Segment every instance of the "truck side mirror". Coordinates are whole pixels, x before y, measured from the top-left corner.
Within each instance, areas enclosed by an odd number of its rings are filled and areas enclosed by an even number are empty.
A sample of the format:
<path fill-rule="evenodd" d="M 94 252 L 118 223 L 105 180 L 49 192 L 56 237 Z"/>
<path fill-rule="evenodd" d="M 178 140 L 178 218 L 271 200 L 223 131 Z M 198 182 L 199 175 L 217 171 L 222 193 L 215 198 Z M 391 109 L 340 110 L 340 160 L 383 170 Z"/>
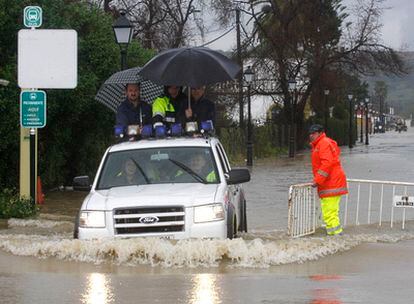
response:
<path fill-rule="evenodd" d="M 91 187 L 89 176 L 78 176 L 73 179 L 73 189 L 76 191 L 90 191 Z"/>
<path fill-rule="evenodd" d="M 248 169 L 244 168 L 235 168 L 231 170 L 226 177 L 227 183 L 228 185 L 244 183 L 250 181 L 250 173 Z"/>

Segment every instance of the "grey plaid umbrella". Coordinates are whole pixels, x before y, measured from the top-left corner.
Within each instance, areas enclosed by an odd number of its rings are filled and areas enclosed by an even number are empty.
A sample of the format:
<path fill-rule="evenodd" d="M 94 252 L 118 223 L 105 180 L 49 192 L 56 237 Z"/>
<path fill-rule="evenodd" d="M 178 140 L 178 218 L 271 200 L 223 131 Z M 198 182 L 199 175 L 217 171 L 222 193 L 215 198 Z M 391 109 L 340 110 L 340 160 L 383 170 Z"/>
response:
<path fill-rule="evenodd" d="M 129 83 L 141 83 L 141 100 L 151 103 L 157 97 L 163 93 L 163 87 L 143 78 L 143 77 L 137 74 L 142 69 L 139 67 L 133 68 L 121 71 L 114 74 L 107 79 L 96 94 L 95 99 L 109 108 L 116 113 L 117 108 L 124 99 L 125 101 L 125 85 Z"/>

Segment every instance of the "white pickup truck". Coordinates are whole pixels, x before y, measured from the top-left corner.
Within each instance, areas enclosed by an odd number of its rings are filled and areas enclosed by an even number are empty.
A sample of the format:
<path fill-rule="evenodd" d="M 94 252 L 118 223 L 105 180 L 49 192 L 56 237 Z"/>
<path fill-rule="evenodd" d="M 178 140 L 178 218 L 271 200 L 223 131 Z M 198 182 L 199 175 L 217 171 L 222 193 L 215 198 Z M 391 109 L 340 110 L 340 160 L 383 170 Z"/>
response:
<path fill-rule="evenodd" d="M 108 148 L 100 164 L 94 181 L 91 186 L 88 176 L 74 177 L 74 190 L 90 190 L 82 205 L 75 225 L 74 238 L 89 239 L 113 237 L 159 237 L 173 239 L 198 238 L 233 238 L 238 231 L 247 231 L 246 201 L 241 184 L 250 180 L 249 171 L 245 168 L 231 169 L 227 156 L 219 140 L 214 137 L 179 137 L 162 139 L 148 139 L 117 144 Z"/>

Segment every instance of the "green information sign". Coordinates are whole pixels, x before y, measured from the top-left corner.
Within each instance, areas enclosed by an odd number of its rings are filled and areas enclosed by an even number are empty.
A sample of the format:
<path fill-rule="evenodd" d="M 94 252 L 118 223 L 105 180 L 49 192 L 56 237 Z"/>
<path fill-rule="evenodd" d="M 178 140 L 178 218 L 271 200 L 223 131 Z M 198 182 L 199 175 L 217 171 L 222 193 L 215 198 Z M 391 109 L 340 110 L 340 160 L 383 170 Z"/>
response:
<path fill-rule="evenodd" d="M 41 7 L 37 6 L 28 6 L 24 8 L 24 26 L 33 28 L 32 27 L 36 28 L 41 26 L 42 24 L 42 11 Z"/>
<path fill-rule="evenodd" d="M 41 128 L 45 127 L 46 123 L 46 92 L 39 90 L 34 90 L 32 91 L 22 91 L 20 95 L 20 122 L 22 127 L 27 128 Z"/>

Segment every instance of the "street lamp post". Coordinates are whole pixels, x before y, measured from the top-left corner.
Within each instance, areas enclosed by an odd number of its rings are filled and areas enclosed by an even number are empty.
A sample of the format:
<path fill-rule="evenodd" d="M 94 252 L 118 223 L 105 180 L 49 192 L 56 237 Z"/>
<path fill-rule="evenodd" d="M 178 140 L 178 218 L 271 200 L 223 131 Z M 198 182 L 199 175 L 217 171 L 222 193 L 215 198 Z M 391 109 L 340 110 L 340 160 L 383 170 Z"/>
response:
<path fill-rule="evenodd" d="M 324 112 L 324 128 L 326 133 L 328 129 L 328 117 L 329 113 L 328 104 L 328 96 L 330 92 L 330 90 L 329 89 L 325 89 L 324 92 L 325 97 Z"/>
<path fill-rule="evenodd" d="M 370 125 L 369 126 L 369 135 L 372 135 L 374 124 L 374 115 L 373 110 L 370 104 L 369 113 L 369 119 L 368 117 Z"/>
<path fill-rule="evenodd" d="M 296 88 L 296 80 L 293 79 L 288 81 L 288 87 L 290 94 L 290 122 L 289 143 L 289 157 L 292 158 L 295 156 L 295 122 L 294 124 L 295 118 L 294 120 L 295 112 L 294 114 L 295 109 L 294 105 L 295 99 L 294 95 Z"/>
<path fill-rule="evenodd" d="M 253 81 L 254 75 L 254 73 L 250 66 L 248 66 L 244 73 L 244 78 L 247 85 L 248 103 L 248 112 L 247 133 L 247 144 L 246 151 L 247 155 L 246 160 L 246 165 L 248 166 L 252 166 L 253 164 L 253 153 L 252 134 L 251 113 L 251 85 Z"/>
<path fill-rule="evenodd" d="M 368 122 L 369 114 L 368 116 L 369 110 L 369 98 L 365 98 L 365 145 L 369 145 L 369 127 Z"/>
<path fill-rule="evenodd" d="M 237 4 L 236 9 L 236 32 L 237 54 L 237 62 L 242 68 L 243 66 L 242 52 L 241 43 L 241 32 L 240 27 L 241 29 L 240 20 L 240 5 Z M 242 76 L 243 71 L 242 70 L 237 79 L 239 87 L 238 89 L 239 113 L 239 118 L 240 126 L 243 130 L 244 120 L 244 114 L 243 108 L 244 110 L 243 101 L 243 89 L 242 85 L 243 81 L 243 74 Z"/>
<path fill-rule="evenodd" d="M 360 134 L 360 143 L 363 143 L 363 117 L 364 103 L 362 100 L 359 105 L 361 107 L 359 107 L 361 119 Z"/>
<path fill-rule="evenodd" d="M 359 103 L 357 102 L 355 102 L 354 107 L 354 122 L 355 130 L 354 135 L 356 135 L 354 142 L 356 145 L 356 143 L 359 139 L 358 128 L 358 119 Z"/>
<path fill-rule="evenodd" d="M 121 54 L 121 70 L 125 70 L 127 67 L 127 52 L 128 46 L 131 40 L 133 29 L 133 27 L 129 20 L 126 17 L 126 12 L 121 10 L 120 15 L 113 25 L 113 28 L 117 44 L 120 46 Z"/>
<path fill-rule="evenodd" d="M 352 129 L 353 121 L 353 104 L 352 99 L 353 101 L 353 95 L 351 94 L 348 95 L 349 105 L 349 144 L 349 148 L 353 148 L 353 133 Z"/>

